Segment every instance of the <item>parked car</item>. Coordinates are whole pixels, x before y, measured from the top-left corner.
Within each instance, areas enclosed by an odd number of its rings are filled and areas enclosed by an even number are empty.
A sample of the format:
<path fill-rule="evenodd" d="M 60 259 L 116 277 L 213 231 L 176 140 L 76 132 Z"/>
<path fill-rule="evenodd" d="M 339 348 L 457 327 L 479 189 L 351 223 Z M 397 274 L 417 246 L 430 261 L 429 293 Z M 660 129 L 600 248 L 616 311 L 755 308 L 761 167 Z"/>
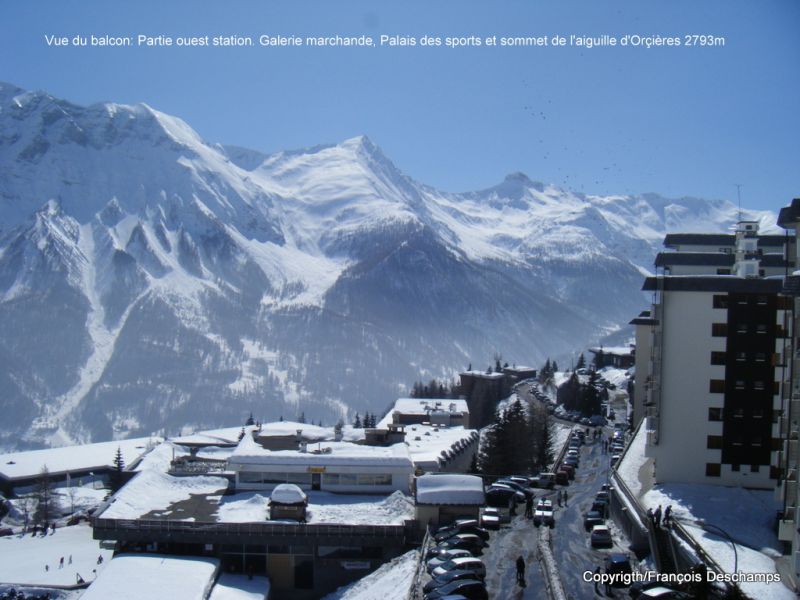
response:
<path fill-rule="evenodd" d="M 443 563 L 434 569 L 431 573 L 432 578 L 438 578 L 451 571 L 468 571 L 472 573 L 472 578 L 484 580 L 486 573 L 485 564 L 479 558 L 473 557 L 457 557 Z"/>
<path fill-rule="evenodd" d="M 610 465 L 613 466 L 618 462 L 621 457 L 621 454 L 613 454 L 610 459 Z"/>
<path fill-rule="evenodd" d="M 460 557 L 473 557 L 472 553 L 468 550 L 464 549 L 452 549 L 434 552 L 435 548 L 429 551 L 426 566 L 426 570 L 430 573 L 437 567 L 453 558 Z"/>
<path fill-rule="evenodd" d="M 459 580 L 442 586 L 425 595 L 423 600 L 441 600 L 449 595 L 455 594 L 459 594 L 470 600 L 488 600 L 488 594 L 482 581 L 475 580 Z"/>
<path fill-rule="evenodd" d="M 440 587 L 455 581 L 463 580 L 467 579 L 471 580 L 475 580 L 475 573 L 468 571 L 455 569 L 444 573 L 441 576 L 433 578 L 426 583 L 423 588 L 423 593 L 427 594 Z"/>
<path fill-rule="evenodd" d="M 517 488 L 516 484 L 510 485 L 509 486 L 509 482 L 495 482 L 489 486 L 489 490 L 496 489 L 501 489 L 510 490 L 514 494 L 517 503 L 525 502 L 526 498 L 526 494 L 518 489 Z"/>
<path fill-rule="evenodd" d="M 498 530 L 503 519 L 498 509 L 493 507 L 486 507 L 482 509 L 480 522 L 482 527 L 488 530 Z"/>
<path fill-rule="evenodd" d="M 523 502 L 529 495 L 532 499 L 535 495 L 535 491 L 531 490 L 529 486 L 523 486 L 520 484 L 507 478 L 503 478 L 496 481 L 493 485 L 502 485 L 510 487 L 515 490 L 523 494 Z"/>
<path fill-rule="evenodd" d="M 546 489 L 552 489 L 555 484 L 556 474 L 551 472 L 541 473 L 538 477 L 538 487 Z"/>
<path fill-rule="evenodd" d="M 592 547 L 613 547 L 613 539 L 607 526 L 603 525 L 594 525 L 591 531 L 590 540 Z"/>
<path fill-rule="evenodd" d="M 561 485 L 565 486 L 569 484 L 569 473 L 563 469 L 559 469 L 556 473 L 555 483 Z"/>
<path fill-rule="evenodd" d="M 434 540 L 438 543 L 455 535 L 461 533 L 470 533 L 476 535 L 485 541 L 489 540 L 489 532 L 478 525 L 477 521 L 471 520 L 472 521 L 464 524 L 455 524 L 441 528 L 434 534 Z"/>
<path fill-rule="evenodd" d="M 439 543 L 436 547 L 440 551 L 450 549 L 465 549 L 469 551 L 474 555 L 480 555 L 484 547 L 488 545 L 483 539 L 474 534 L 463 533 L 465 534 L 457 534 Z"/>
<path fill-rule="evenodd" d="M 689 600 L 694 597 L 689 594 L 663 586 L 657 586 L 642 591 L 640 595 L 638 596 L 639 600 L 648 600 L 652 599 L 665 600 Z"/>
<path fill-rule="evenodd" d="M 597 492 L 595 496 L 595 500 L 601 500 L 606 502 L 610 502 L 610 497 L 609 492 L 605 490 L 602 490 Z"/>
<path fill-rule="evenodd" d="M 4 537 L 13 535 L 14 531 L 10 528 L 4 527 L 0 529 L 0 537 Z"/>
<path fill-rule="evenodd" d="M 585 514 L 584 519 L 584 526 L 587 531 L 591 531 L 595 525 L 605 525 L 605 519 L 603 514 L 597 511 L 590 510 Z"/>
<path fill-rule="evenodd" d="M 633 572 L 633 569 L 627 554 L 621 553 L 612 553 L 605 558 L 605 569 L 606 573 L 611 575 L 620 574 L 629 574 Z M 620 581 L 614 585 L 617 587 L 624 587 L 624 581 Z"/>
<path fill-rule="evenodd" d="M 566 471 L 569 479 L 574 479 L 575 475 L 575 471 L 576 469 L 575 465 L 567 463 L 562 463 L 559 467 L 560 470 Z"/>
<path fill-rule="evenodd" d="M 517 503 L 517 492 L 507 487 L 500 487 L 490 486 L 485 493 L 485 501 L 487 506 L 499 508 L 508 508 L 511 502 Z"/>
<path fill-rule="evenodd" d="M 601 500 L 597 499 L 593 501 L 589 511 L 595 511 L 600 513 L 604 518 L 608 516 L 608 502 Z"/>

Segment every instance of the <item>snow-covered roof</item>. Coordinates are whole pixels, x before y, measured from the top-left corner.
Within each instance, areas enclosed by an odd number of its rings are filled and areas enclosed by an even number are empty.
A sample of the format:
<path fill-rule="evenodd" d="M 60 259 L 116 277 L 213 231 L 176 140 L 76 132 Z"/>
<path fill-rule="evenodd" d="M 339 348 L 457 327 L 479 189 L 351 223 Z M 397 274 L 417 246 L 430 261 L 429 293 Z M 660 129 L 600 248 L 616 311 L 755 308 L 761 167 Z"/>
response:
<path fill-rule="evenodd" d="M 238 464 L 281 465 L 298 465 L 321 466 L 333 465 L 344 466 L 390 466 L 411 468 L 411 461 L 407 446 L 403 444 L 396 444 L 389 446 L 370 446 L 348 442 L 336 442 L 326 441 L 309 445 L 306 453 L 295 450 L 266 450 L 249 436 L 245 436 L 229 459 L 229 464 L 233 467 Z"/>
<path fill-rule="evenodd" d="M 416 478 L 416 504 L 482 505 L 485 501 L 484 488 L 482 478 L 473 475 L 451 474 L 427 474 Z"/>
<path fill-rule="evenodd" d="M 497 379 L 502 378 L 505 376 L 503 373 L 499 373 L 493 372 L 489 373 L 482 371 L 473 370 L 471 371 L 462 372 L 461 375 L 465 375 L 489 379 Z"/>
<path fill-rule="evenodd" d="M 271 493 L 270 498 L 271 502 L 283 504 L 298 504 L 305 503 L 307 499 L 307 495 L 302 491 L 300 487 L 294 484 L 286 484 L 278 484 Z"/>
<path fill-rule="evenodd" d="M 405 414 L 425 415 L 433 411 L 456 412 L 460 413 L 464 412 L 468 413 L 469 409 L 466 400 L 460 399 L 428 399 L 406 398 L 397 399 L 393 408 L 388 415 L 396 411 Z"/>
<path fill-rule="evenodd" d="M 456 452 L 458 445 L 466 445 L 477 439 L 477 431 L 459 426 L 449 427 L 438 427 L 429 425 L 415 424 L 406 426 L 406 434 L 405 441 L 408 447 L 408 451 L 415 466 L 424 469 L 431 469 L 442 457 L 442 453 Z"/>
<path fill-rule="evenodd" d="M 162 555 L 128 555 L 122 554 L 111 560 L 107 566 L 81 597 L 82 600 L 107 600 L 111 598 L 118 600 L 151 600 L 155 598 L 168 598 L 172 600 L 205 600 L 214 582 L 214 578 L 219 567 L 219 560 L 210 558 L 181 557 Z"/>
<path fill-rule="evenodd" d="M 601 352 L 606 355 L 629 356 L 633 354 L 633 348 L 629 346 L 610 346 L 608 347 L 592 347 L 587 350 L 592 353 L 597 354 Z"/>
<path fill-rule="evenodd" d="M 303 423 L 291 421 L 280 421 L 276 422 L 263 423 L 257 435 L 261 437 L 270 436 L 292 436 L 296 435 L 298 430 L 301 430 L 301 437 L 308 440 L 333 440 L 335 436 L 335 429 L 333 426 L 329 427 L 323 427 L 307 423 Z M 361 428 L 356 429 L 349 425 L 345 425 L 342 430 L 343 441 L 358 441 L 365 439 L 365 430 Z"/>
<path fill-rule="evenodd" d="M 193 494 L 223 494 L 228 486 L 228 480 L 221 477 L 204 476 L 190 477 L 175 477 L 153 470 L 148 470 L 140 473 L 125 485 L 113 498 L 109 507 L 98 516 L 109 519 L 136 519 L 154 511 L 166 511 L 172 504 L 190 499 Z M 168 516 L 177 520 L 182 519 L 180 514 L 160 514 L 161 518 Z"/>
<path fill-rule="evenodd" d="M 121 440 L 74 446 L 36 450 L 4 454 L 0 455 L 0 475 L 8 480 L 36 477 L 45 465 L 51 474 L 107 468 L 111 466 L 116 456 L 117 448 L 121 450 L 124 463 L 128 466 L 163 440 L 161 438 L 151 437 Z"/>

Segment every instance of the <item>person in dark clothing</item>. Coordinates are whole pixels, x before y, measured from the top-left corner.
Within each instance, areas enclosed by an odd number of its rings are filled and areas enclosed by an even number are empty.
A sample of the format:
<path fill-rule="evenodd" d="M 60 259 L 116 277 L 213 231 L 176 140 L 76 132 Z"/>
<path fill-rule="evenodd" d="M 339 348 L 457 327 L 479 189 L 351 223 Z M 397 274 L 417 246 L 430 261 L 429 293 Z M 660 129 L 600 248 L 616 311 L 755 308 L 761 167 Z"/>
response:
<path fill-rule="evenodd" d="M 567 506 L 568 504 L 568 494 L 567 490 L 563 490 L 563 496 L 564 506 Z"/>
<path fill-rule="evenodd" d="M 665 527 L 668 527 L 671 523 L 671 518 L 672 506 L 668 505 L 665 510 L 664 512 L 663 521 Z"/>
<path fill-rule="evenodd" d="M 660 528 L 662 515 L 662 509 L 660 504 L 654 512 L 654 523 L 656 528 Z"/>
<path fill-rule="evenodd" d="M 533 501 L 532 497 L 528 496 L 526 499 L 525 508 L 525 517 L 529 519 L 533 517 Z"/>
<path fill-rule="evenodd" d="M 519 556 L 516 561 L 517 583 L 521 586 L 525 587 L 525 562 L 522 556 Z"/>

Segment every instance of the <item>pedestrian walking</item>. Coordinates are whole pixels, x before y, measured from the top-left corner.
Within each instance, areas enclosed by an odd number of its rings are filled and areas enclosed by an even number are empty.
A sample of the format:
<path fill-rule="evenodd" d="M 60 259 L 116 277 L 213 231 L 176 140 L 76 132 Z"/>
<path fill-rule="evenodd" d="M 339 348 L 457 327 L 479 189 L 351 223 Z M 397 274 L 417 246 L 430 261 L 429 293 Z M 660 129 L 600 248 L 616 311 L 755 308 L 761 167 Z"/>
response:
<path fill-rule="evenodd" d="M 672 505 L 668 505 L 665 510 L 664 513 L 663 522 L 665 527 L 669 527 L 671 523 L 671 519 Z"/>
<path fill-rule="evenodd" d="M 563 493 L 563 498 L 564 506 L 568 506 L 568 494 L 567 490 L 564 490 Z"/>
<path fill-rule="evenodd" d="M 519 556 L 516 561 L 517 582 L 521 587 L 525 587 L 525 562 L 522 556 Z"/>
<path fill-rule="evenodd" d="M 652 525 L 655 525 L 655 521 L 653 509 L 649 507 L 648 506 L 647 512 L 647 516 Z"/>
<path fill-rule="evenodd" d="M 48 572 L 49 572 L 49 565 L 46 564 L 45 567 L 45 571 Z"/>
<path fill-rule="evenodd" d="M 72 555 L 70 554 L 68 558 L 68 564 L 71 565 L 73 561 L 72 560 Z"/>
<path fill-rule="evenodd" d="M 59 569 L 62 569 L 64 565 L 64 557 L 62 556 L 59 561 Z"/>
<path fill-rule="evenodd" d="M 662 509 L 660 504 L 654 512 L 654 519 L 656 528 L 660 528 L 662 515 Z"/>
<path fill-rule="evenodd" d="M 533 500 L 531 496 L 526 496 L 525 513 L 525 517 L 529 519 L 533 518 Z"/>

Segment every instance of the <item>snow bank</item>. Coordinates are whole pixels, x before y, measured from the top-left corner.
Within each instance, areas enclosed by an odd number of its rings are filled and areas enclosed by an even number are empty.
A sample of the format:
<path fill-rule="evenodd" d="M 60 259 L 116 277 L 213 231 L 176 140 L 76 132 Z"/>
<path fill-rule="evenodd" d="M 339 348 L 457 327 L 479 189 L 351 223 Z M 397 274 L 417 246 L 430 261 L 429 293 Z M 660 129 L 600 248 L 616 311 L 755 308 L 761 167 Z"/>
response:
<path fill-rule="evenodd" d="M 218 559 L 191 557 L 177 557 L 162 555 L 126 555 L 122 554 L 110 561 L 107 567 L 82 596 L 81 600 L 150 600 L 161 598 L 172 600 L 203 600 L 208 594 L 219 566 Z"/>
<path fill-rule="evenodd" d="M 190 499 L 192 494 L 223 494 L 229 483 L 225 478 L 208 476 L 186 477 L 174 477 L 151 470 L 141 472 L 118 492 L 113 499 L 111 504 L 99 517 L 111 519 L 134 519 L 139 518 L 152 511 L 165 510 L 174 503 Z"/>
<path fill-rule="evenodd" d="M 419 558 L 418 550 L 413 550 L 383 565 L 374 572 L 351 584 L 340 588 L 334 592 L 323 597 L 323 600 L 407 600 Z"/>
<path fill-rule="evenodd" d="M 363 525 L 401 525 L 406 521 L 414 518 L 413 500 L 398 490 L 387 497 L 365 496 L 337 494 L 322 492 L 310 492 L 309 497 L 309 503 L 307 511 L 307 523 L 315 523 Z"/>
<path fill-rule="evenodd" d="M 645 455 L 646 437 L 647 433 L 646 428 L 643 423 L 637 430 L 627 449 L 623 458 L 619 463 L 616 468 L 618 476 L 622 479 L 634 496 L 638 498 L 642 492 L 642 484 L 640 480 L 639 474 L 642 468 L 649 460 Z"/>
<path fill-rule="evenodd" d="M 269 512 L 268 505 L 268 499 L 257 493 L 249 493 L 245 494 L 237 494 L 234 496 L 225 496 L 221 498 L 217 514 L 217 520 L 221 522 L 243 523 L 248 522 L 264 522 L 268 517 Z"/>
<path fill-rule="evenodd" d="M 483 481 L 480 477 L 471 475 L 451 474 L 427 474 L 416 478 L 416 500 L 418 504 L 482 505 L 485 501 Z"/>

